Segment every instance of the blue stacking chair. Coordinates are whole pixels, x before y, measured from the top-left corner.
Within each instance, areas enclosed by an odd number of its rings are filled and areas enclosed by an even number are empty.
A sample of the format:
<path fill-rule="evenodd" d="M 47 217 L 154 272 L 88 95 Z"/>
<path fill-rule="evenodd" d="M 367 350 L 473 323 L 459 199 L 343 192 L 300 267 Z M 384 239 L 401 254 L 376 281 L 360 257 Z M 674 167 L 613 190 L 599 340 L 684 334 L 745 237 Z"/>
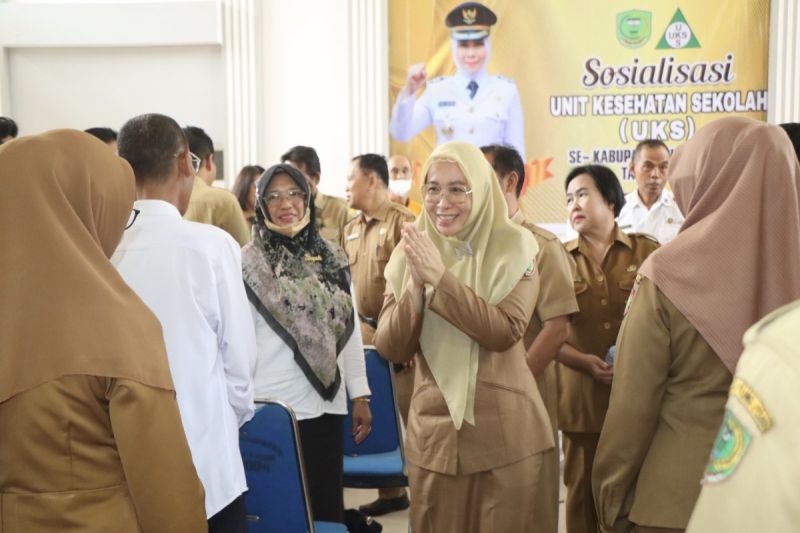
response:
<path fill-rule="evenodd" d="M 365 346 L 365 359 L 368 381 L 371 392 L 372 432 L 360 445 L 356 445 L 351 435 L 352 421 L 352 403 L 348 398 L 348 414 L 345 421 L 344 442 L 344 486 L 352 488 L 379 488 L 408 486 L 402 435 L 402 425 L 397 406 L 393 369 L 392 365 L 380 356 L 373 346 Z"/>
<path fill-rule="evenodd" d="M 244 464 L 248 488 L 245 499 L 249 533 L 348 533 L 344 524 L 313 521 L 310 506 L 296 418 L 291 408 L 280 401 L 266 400 L 257 400 L 256 413 L 253 419 L 240 429 L 240 448 Z"/>

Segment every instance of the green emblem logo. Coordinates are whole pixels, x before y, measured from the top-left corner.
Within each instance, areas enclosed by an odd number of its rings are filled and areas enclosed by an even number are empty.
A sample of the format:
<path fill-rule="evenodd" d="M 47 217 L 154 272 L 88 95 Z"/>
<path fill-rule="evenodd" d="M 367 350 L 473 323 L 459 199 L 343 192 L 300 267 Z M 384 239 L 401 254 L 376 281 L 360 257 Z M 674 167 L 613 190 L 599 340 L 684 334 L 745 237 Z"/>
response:
<path fill-rule="evenodd" d="M 640 10 L 631 10 L 619 13 L 616 15 L 617 36 L 618 41 L 624 46 L 631 48 L 637 48 L 645 44 L 650 38 L 652 26 L 651 23 L 651 12 Z"/>
<path fill-rule="evenodd" d="M 732 474 L 742 459 L 751 441 L 751 436 L 747 430 L 730 410 L 726 409 L 723 422 L 714 444 L 704 478 L 705 483 L 714 483 L 724 480 Z"/>
<path fill-rule="evenodd" d="M 700 48 L 700 44 L 690 27 L 680 8 L 678 8 L 672 18 L 656 48 L 659 49 L 672 49 L 695 48 Z"/>

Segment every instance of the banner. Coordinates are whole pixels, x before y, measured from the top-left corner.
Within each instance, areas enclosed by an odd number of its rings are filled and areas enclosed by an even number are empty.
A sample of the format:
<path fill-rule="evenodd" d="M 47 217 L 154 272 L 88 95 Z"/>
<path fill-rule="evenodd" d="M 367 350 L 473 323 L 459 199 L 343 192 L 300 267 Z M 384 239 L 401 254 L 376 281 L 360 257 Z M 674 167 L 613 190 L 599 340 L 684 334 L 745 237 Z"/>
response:
<path fill-rule="evenodd" d="M 628 192 L 636 187 L 627 165 L 638 141 L 652 137 L 663 141 L 672 149 L 686 141 L 703 125 L 727 114 L 738 114 L 765 121 L 767 105 L 769 0 L 719 0 L 704 2 L 682 0 L 598 1 L 594 0 L 489 0 L 482 2 L 498 16 L 491 29 L 487 72 L 514 81 L 521 102 L 527 170 L 525 191 L 521 204 L 527 217 L 541 223 L 565 223 L 566 217 L 563 180 L 571 167 L 594 162 L 612 167 Z M 393 105 L 412 64 L 425 63 L 428 85 L 416 93 L 420 99 L 439 77 L 456 73 L 450 36 L 444 22 L 449 12 L 461 2 L 449 0 L 390 0 L 390 101 Z M 435 124 L 406 143 L 391 138 L 391 154 L 402 153 L 421 164 L 437 143 Z"/>

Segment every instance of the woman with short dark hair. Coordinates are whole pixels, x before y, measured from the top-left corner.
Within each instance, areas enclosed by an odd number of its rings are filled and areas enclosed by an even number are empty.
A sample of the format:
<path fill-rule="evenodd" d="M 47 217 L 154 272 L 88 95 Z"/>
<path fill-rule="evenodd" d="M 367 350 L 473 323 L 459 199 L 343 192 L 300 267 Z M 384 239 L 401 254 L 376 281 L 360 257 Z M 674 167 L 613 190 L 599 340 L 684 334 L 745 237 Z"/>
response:
<path fill-rule="evenodd" d="M 624 234 L 615 221 L 624 203 L 624 194 L 615 173 L 605 166 L 587 165 L 573 169 L 566 178 L 567 207 L 570 223 L 579 236 L 565 245 L 576 264 L 574 287 L 580 311 L 573 315 L 570 336 L 558 354 L 559 412 L 559 429 L 563 430 L 565 459 L 564 479 L 567 490 L 566 514 L 567 530 L 573 533 L 595 533 L 597 525 L 591 487 L 591 470 L 595 452 L 608 404 L 613 374 L 613 363 L 607 360 L 607 355 L 614 344 L 622 321 L 624 309 L 639 267 L 648 255 L 659 246 L 656 240 L 644 234 Z"/>

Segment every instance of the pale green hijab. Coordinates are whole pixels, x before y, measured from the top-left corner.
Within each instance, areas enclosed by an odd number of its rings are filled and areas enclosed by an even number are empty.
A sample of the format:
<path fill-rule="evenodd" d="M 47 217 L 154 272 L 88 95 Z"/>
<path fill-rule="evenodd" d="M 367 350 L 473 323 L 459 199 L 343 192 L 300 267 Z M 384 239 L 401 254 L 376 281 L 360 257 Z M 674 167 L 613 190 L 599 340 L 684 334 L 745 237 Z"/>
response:
<path fill-rule="evenodd" d="M 538 246 L 532 234 L 509 220 L 506 202 L 492 167 L 478 148 L 466 142 L 455 141 L 442 144 L 433 152 L 423 168 L 424 184 L 432 164 L 438 161 L 450 161 L 457 164 L 472 188 L 472 208 L 466 223 L 455 237 L 446 237 L 439 234 L 433 221 L 425 209 L 418 218 L 417 225 L 420 231 L 426 231 L 440 253 L 447 270 L 461 282 L 490 304 L 497 304 L 505 298 L 519 282 L 525 273 L 535 266 L 533 262 L 538 251 Z M 421 350 L 444 397 L 456 429 L 460 429 L 463 420 L 474 425 L 474 400 L 480 349 L 480 345 L 439 315 L 425 308 L 420 339 Z M 384 271 L 387 283 L 394 295 L 398 300 L 410 277 L 404 246 L 398 245 Z"/>

